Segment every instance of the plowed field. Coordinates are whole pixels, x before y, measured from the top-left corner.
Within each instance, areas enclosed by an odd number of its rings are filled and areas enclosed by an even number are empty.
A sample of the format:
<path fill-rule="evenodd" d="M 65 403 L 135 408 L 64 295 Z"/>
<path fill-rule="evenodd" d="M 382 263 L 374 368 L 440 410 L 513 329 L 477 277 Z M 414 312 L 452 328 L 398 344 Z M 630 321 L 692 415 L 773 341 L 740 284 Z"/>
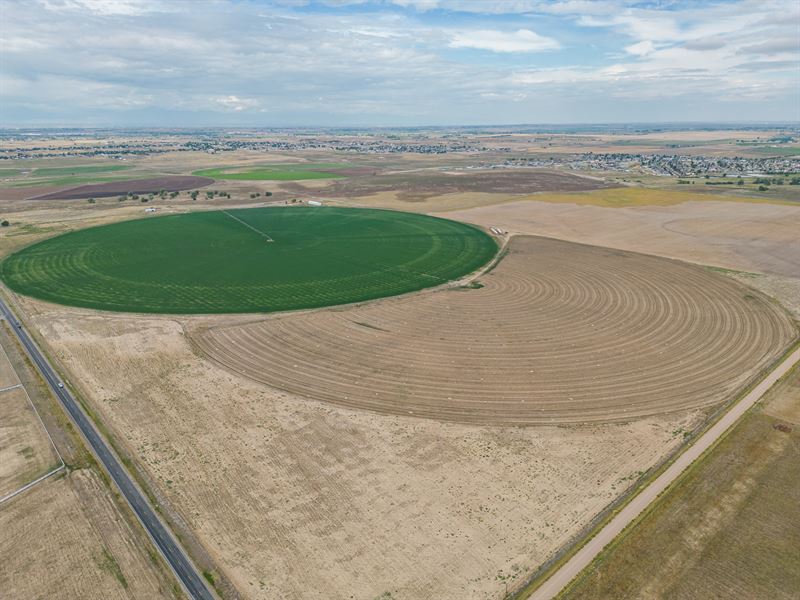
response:
<path fill-rule="evenodd" d="M 748 288 L 698 267 L 666 259 L 536 237 L 516 237 L 499 266 L 481 279 L 482 289 L 449 290 L 363 306 L 265 320 L 251 324 L 215 327 L 195 333 L 196 342 L 211 358 L 230 369 L 276 388 L 349 407 L 453 421 L 500 424 L 524 424 L 615 420 L 712 405 L 727 398 L 753 374 L 776 357 L 797 333 L 791 319 L 767 298 Z"/>

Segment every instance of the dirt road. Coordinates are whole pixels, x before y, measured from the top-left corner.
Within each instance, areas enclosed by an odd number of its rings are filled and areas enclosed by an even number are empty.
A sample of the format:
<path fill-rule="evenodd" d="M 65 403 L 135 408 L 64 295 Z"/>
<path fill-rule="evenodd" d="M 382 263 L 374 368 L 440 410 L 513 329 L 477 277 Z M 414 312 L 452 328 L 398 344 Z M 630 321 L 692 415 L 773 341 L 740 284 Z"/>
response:
<path fill-rule="evenodd" d="M 711 446 L 785 374 L 800 360 L 800 348 L 797 348 L 692 445 L 668 468 L 644 490 L 629 503 L 583 547 L 569 560 L 563 565 L 540 587 L 527 598 L 530 600 L 548 600 L 554 597 L 567 585 L 628 525 L 697 459 Z"/>

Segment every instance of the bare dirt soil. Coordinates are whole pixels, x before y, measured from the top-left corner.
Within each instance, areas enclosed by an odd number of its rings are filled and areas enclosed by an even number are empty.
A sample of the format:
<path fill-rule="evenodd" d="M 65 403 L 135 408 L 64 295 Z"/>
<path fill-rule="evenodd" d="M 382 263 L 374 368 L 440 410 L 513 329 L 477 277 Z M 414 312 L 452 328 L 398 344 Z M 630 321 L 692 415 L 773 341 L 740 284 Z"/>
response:
<path fill-rule="evenodd" d="M 761 406 L 748 413 L 730 434 L 628 534 L 602 555 L 600 560 L 585 571 L 563 597 L 572 599 L 647 598 L 748 598 L 795 599 L 800 588 L 800 564 L 797 551 L 800 543 L 800 482 L 797 477 L 800 466 L 800 368 L 796 368 L 770 391 Z"/>
<path fill-rule="evenodd" d="M 508 254 L 491 273 L 480 277 L 481 289 L 453 289 L 346 309 L 325 311 L 198 331 L 192 338 L 209 357 L 236 372 L 279 389 L 308 397 L 378 412 L 484 424 L 538 424 L 624 419 L 712 405 L 730 397 L 747 379 L 778 356 L 797 333 L 789 317 L 761 294 L 700 268 L 665 259 L 535 237 L 516 237 L 510 242 Z"/>
<path fill-rule="evenodd" d="M 388 592 L 395 598 L 482 599 L 502 596 L 508 586 L 545 560 L 619 494 L 639 475 L 681 442 L 683 432 L 695 426 L 703 416 L 697 411 L 615 424 L 528 428 L 471 426 L 349 410 L 283 393 L 234 375 L 195 354 L 180 322 L 165 318 L 101 314 L 23 300 L 25 310 L 86 397 L 218 563 L 222 572 L 245 598 L 374 598 Z M 217 317 L 191 319 L 191 323 L 215 323 Z"/>
<path fill-rule="evenodd" d="M 664 256 L 732 269 L 765 273 L 800 279 L 800 207 L 771 204 L 734 203 L 721 201 L 687 202 L 670 206 L 643 206 L 610 209 L 597 206 L 527 200 L 497 205 L 448 212 L 439 215 L 485 226 L 496 226 L 518 233 L 539 235 Z"/>
<path fill-rule="evenodd" d="M 79 199 L 84 198 L 97 198 L 110 197 L 128 194 L 157 193 L 163 190 L 169 192 L 200 188 L 209 185 L 215 181 L 211 178 L 194 176 L 164 176 L 153 178 L 119 181 L 79 186 L 42 195 L 29 194 L 27 200 Z"/>
<path fill-rule="evenodd" d="M 153 559 L 140 549 L 140 538 L 132 532 L 128 522 L 121 518 L 107 488 L 90 469 L 80 469 L 69 474 L 45 481 L 0 506 L 0 591 L 3 598 L 26 599 L 40 598 L 69 600 L 79 598 L 102 600 L 142 598 L 175 598 L 180 596 L 152 565 Z"/>
<path fill-rule="evenodd" d="M 71 186 L 37 186 L 35 187 L 14 187 L 4 188 L 0 187 L 0 200 L 5 201 L 23 200 L 35 196 L 43 196 L 52 194 L 59 191 L 70 189 Z"/>

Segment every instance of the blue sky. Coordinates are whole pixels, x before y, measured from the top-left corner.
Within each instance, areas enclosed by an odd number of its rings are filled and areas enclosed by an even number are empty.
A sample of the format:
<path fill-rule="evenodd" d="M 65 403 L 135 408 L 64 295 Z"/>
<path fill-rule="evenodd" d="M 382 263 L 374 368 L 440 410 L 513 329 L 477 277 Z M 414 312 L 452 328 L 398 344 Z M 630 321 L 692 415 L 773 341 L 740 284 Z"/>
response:
<path fill-rule="evenodd" d="M 795 0 L 663 1 L 584 0 L 0 0 L 0 126 L 384 126 L 484 124 L 699 121 L 800 121 L 800 3 Z"/>

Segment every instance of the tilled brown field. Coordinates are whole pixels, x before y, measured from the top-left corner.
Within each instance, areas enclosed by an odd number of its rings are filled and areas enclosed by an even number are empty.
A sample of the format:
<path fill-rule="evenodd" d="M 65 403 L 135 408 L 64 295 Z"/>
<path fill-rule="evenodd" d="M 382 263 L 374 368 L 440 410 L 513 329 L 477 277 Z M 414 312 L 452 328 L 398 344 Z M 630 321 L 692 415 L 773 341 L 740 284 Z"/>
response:
<path fill-rule="evenodd" d="M 123 194 L 133 193 L 137 194 L 148 193 L 157 193 L 163 190 L 169 192 L 187 190 L 207 186 L 215 181 L 211 178 L 195 176 L 163 176 L 153 178 L 118 181 L 86 185 L 65 189 L 42 195 L 29 195 L 28 199 L 44 200 L 65 199 L 97 198 L 117 196 Z"/>
<path fill-rule="evenodd" d="M 234 371 L 279 389 L 352 408 L 462 422 L 519 425 L 619 420 L 711 405 L 726 399 L 754 373 L 775 358 L 797 333 L 789 316 L 758 292 L 694 266 L 661 258 L 543 238 L 525 236 L 512 239 L 509 252 L 496 269 L 481 278 L 482 289 L 452 289 L 355 307 L 274 318 L 245 325 L 221 326 L 195 332 L 195 341 L 211 358 Z"/>

